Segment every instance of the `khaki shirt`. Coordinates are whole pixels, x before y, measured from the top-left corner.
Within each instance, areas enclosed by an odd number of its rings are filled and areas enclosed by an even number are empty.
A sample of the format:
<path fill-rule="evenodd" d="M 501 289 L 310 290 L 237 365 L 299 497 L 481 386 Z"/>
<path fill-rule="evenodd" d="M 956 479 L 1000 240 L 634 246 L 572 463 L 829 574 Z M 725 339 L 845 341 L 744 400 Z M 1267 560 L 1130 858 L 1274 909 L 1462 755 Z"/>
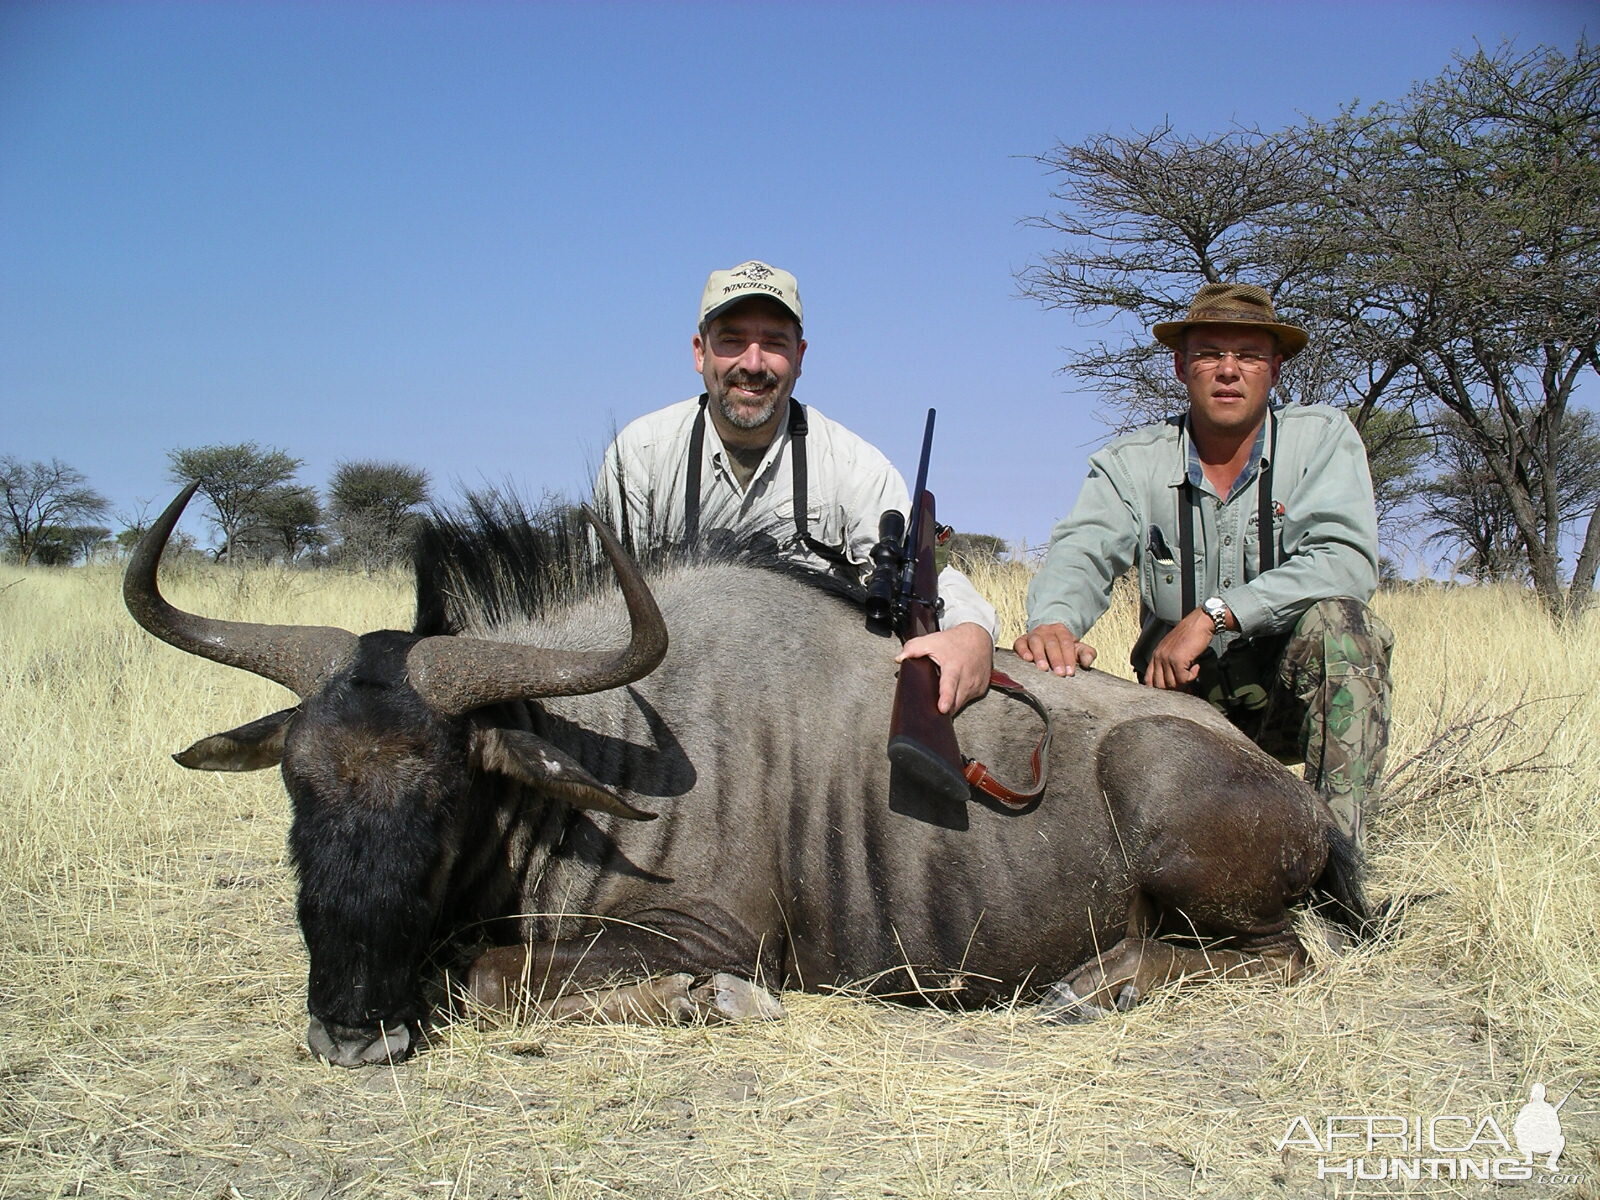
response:
<path fill-rule="evenodd" d="M 864 578 L 871 567 L 870 552 L 877 541 L 880 514 L 892 508 L 906 514 L 910 496 L 903 477 L 879 450 L 808 404 L 806 447 L 808 536 L 838 551 Z M 595 486 L 596 507 L 604 514 L 623 513 L 633 537 L 648 545 L 679 540 L 685 535 L 688 458 L 698 396 L 640 417 L 626 426 L 607 449 Z M 746 489 L 740 485 L 714 422 L 707 418 L 702 452 L 700 532 L 703 539 L 721 529 L 742 536 L 765 531 L 774 537 L 787 555 L 825 570 L 833 566 L 797 540 L 794 521 L 792 440 L 786 424 L 767 450 Z M 944 605 L 941 628 L 973 621 L 995 636 L 999 625 L 994 609 L 963 574 L 948 567 L 938 577 Z"/>
<path fill-rule="evenodd" d="M 1259 572 L 1257 481 L 1264 457 L 1246 468 L 1251 482 L 1224 500 L 1202 476 L 1194 526 L 1197 600 L 1219 595 L 1236 617 L 1241 633 L 1224 635 L 1212 644 L 1219 650 L 1235 637 L 1266 637 L 1290 631 L 1300 615 L 1316 600 L 1344 596 L 1369 602 L 1378 582 L 1377 528 L 1371 480 L 1363 444 L 1352 423 L 1337 408 L 1315 405 L 1278 408 L 1273 485 L 1276 566 L 1264 574 Z M 1169 628 L 1183 617 L 1178 512 L 1190 457 L 1188 424 L 1152 425 L 1114 440 L 1090 457 L 1090 470 L 1073 510 L 1053 531 L 1048 552 L 1028 591 L 1028 628 L 1058 621 L 1079 637 L 1106 611 L 1113 581 L 1132 565 L 1137 569 L 1142 607 Z"/>

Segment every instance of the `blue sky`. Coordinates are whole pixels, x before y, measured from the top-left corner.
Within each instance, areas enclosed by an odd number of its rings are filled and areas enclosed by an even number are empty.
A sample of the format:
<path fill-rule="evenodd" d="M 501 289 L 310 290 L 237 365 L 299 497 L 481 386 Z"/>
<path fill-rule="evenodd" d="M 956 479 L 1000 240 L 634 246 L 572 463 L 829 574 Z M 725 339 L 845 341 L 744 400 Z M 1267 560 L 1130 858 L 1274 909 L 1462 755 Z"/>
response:
<path fill-rule="evenodd" d="M 874 442 L 911 475 L 926 406 L 940 410 L 931 484 L 944 521 L 1038 545 L 1075 497 L 1087 451 L 1105 436 L 1092 397 L 1057 372 L 1064 348 L 1096 333 L 1017 295 L 1016 273 L 1051 248 L 1050 234 L 1020 223 L 1051 208 L 1049 177 L 1031 156 L 1098 132 L 1144 129 L 1167 119 L 1187 134 L 1330 115 L 1344 102 L 1395 99 L 1478 42 L 1573 45 L 1594 11 L 1580 3 L 822 3 L 93 3 L 0 1 L 0 454 L 70 462 L 123 513 L 169 497 L 168 448 L 255 439 L 305 459 L 301 481 L 321 486 L 338 460 L 395 459 L 428 468 L 440 494 L 488 481 L 580 496 L 615 425 L 700 390 L 688 349 L 704 275 L 755 256 L 796 272 L 806 305 L 809 349 L 797 394 Z"/>

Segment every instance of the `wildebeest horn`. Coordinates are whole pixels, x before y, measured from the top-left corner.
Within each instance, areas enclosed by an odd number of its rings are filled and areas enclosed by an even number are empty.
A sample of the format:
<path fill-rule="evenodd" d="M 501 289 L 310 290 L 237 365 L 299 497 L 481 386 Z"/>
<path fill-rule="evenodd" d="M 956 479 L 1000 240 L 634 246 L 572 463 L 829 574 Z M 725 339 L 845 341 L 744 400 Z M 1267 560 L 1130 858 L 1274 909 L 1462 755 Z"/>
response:
<path fill-rule="evenodd" d="M 651 673 L 664 657 L 668 643 L 666 625 L 639 569 L 608 528 L 586 505 L 583 511 L 597 533 L 623 592 L 631 624 L 630 644 L 617 651 L 565 651 L 455 636 L 430 637 L 418 642 L 407 655 L 411 686 L 437 710 L 455 716 L 482 706 L 508 700 L 591 693 L 625 685 Z"/>
<path fill-rule="evenodd" d="M 142 537 L 131 558 L 124 579 L 124 602 L 135 620 L 151 634 L 186 652 L 274 680 L 304 698 L 353 659 L 357 645 L 357 636 L 340 628 L 313 626 L 283 626 L 215 620 L 185 613 L 168 604 L 159 593 L 156 580 L 159 560 L 175 525 L 199 485 L 196 481 L 182 491 Z"/>

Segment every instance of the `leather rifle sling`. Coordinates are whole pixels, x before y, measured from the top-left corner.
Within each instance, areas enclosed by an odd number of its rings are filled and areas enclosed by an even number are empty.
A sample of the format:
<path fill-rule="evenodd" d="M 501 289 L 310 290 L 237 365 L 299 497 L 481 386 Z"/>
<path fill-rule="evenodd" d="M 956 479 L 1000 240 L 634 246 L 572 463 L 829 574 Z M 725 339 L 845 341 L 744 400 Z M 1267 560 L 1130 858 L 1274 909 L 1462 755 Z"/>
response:
<path fill-rule="evenodd" d="M 1042 796 L 1048 783 L 1048 756 L 1052 733 L 1052 721 L 1048 710 L 1019 683 L 998 670 L 991 670 L 990 688 L 1025 703 L 1039 715 L 1044 724 L 1043 732 L 1031 756 L 1033 787 L 1023 791 L 1013 790 L 1000 783 L 983 763 L 963 755 L 963 774 L 969 784 L 991 797 L 1010 807 L 1019 808 L 1030 805 Z"/>

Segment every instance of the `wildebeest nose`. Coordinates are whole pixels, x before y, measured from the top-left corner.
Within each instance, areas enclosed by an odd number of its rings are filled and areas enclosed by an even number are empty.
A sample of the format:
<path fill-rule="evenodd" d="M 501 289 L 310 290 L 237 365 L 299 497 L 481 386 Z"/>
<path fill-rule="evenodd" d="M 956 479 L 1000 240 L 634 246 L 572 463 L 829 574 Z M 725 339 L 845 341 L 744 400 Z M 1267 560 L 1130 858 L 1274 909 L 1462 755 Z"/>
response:
<path fill-rule="evenodd" d="M 309 1020 L 306 1041 L 312 1052 L 331 1064 L 349 1068 L 406 1061 L 414 1051 L 414 1040 L 409 1026 L 403 1023 L 389 1027 L 380 1026 L 373 1030 L 354 1029 L 336 1024 L 326 1024 L 313 1015 Z"/>

